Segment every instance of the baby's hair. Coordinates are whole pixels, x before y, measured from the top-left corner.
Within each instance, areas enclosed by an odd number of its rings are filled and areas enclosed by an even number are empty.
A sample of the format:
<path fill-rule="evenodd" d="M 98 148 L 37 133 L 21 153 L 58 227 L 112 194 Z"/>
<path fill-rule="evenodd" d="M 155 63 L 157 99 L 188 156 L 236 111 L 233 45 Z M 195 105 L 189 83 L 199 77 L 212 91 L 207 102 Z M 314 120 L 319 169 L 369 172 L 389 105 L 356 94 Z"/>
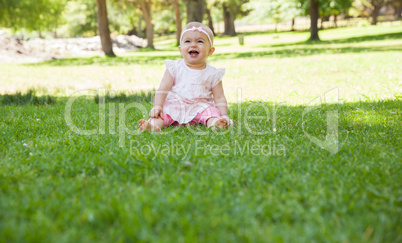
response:
<path fill-rule="evenodd" d="M 195 27 L 200 27 L 207 32 L 209 36 L 213 43 L 213 40 L 214 36 L 212 30 L 207 26 L 199 22 L 191 22 L 189 23 L 188 23 L 182 31 L 182 32 L 188 29 L 190 29 L 194 26 Z M 212 43 L 211 44 L 212 46 Z"/>

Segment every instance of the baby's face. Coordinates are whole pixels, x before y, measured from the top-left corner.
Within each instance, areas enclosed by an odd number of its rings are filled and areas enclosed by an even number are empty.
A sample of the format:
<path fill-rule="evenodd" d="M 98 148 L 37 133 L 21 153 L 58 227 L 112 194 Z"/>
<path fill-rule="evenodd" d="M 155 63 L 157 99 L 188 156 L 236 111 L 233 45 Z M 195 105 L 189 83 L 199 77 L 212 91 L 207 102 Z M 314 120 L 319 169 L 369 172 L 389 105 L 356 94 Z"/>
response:
<path fill-rule="evenodd" d="M 189 67 L 197 69 L 202 69 L 208 57 L 214 52 L 215 48 L 211 46 L 207 36 L 203 32 L 195 31 L 188 31 L 183 34 L 182 41 L 180 47 L 179 45 L 179 50 L 185 62 Z"/>

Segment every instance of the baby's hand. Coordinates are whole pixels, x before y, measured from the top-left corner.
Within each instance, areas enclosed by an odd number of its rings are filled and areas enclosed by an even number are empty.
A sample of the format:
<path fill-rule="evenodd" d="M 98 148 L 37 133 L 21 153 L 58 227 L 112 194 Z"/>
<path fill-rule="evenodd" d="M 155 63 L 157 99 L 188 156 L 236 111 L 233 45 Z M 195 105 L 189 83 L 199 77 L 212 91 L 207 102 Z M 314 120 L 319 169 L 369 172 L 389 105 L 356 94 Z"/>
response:
<path fill-rule="evenodd" d="M 149 117 L 152 118 L 159 118 L 163 119 L 163 108 L 159 106 L 154 106 L 156 107 L 152 108 L 149 114 Z"/>
<path fill-rule="evenodd" d="M 234 122 L 227 116 L 222 116 L 222 118 L 224 118 L 227 122 L 227 126 L 233 126 L 234 124 Z"/>

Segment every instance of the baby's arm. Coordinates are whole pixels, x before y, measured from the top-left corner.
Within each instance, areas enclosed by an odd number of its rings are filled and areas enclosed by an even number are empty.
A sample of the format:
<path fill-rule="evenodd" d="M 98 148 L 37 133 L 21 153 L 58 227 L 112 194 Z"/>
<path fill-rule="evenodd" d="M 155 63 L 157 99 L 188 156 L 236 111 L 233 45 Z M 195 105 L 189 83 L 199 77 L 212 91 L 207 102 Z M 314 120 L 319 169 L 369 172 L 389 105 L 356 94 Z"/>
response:
<path fill-rule="evenodd" d="M 228 106 L 226 98 L 224 94 L 224 92 L 222 82 L 219 82 L 217 85 L 212 88 L 212 91 L 214 99 L 215 104 L 217 108 L 220 112 L 221 116 L 226 119 L 229 123 L 230 126 L 231 124 L 232 126 L 233 122 L 228 116 Z"/>
<path fill-rule="evenodd" d="M 173 85 L 173 78 L 169 72 L 170 71 L 166 70 L 162 79 L 159 87 L 156 92 L 155 96 L 154 107 L 150 112 L 149 116 L 152 118 L 162 118 L 163 116 L 162 112 L 164 103 L 169 91 L 170 91 Z"/>

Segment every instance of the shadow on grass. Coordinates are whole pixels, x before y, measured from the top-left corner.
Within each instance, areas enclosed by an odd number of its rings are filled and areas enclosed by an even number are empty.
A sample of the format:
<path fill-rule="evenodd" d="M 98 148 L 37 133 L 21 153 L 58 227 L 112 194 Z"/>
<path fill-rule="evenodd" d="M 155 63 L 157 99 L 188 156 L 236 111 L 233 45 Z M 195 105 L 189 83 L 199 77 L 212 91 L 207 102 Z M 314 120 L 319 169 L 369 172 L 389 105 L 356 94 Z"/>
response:
<path fill-rule="evenodd" d="M 391 33 L 376 35 L 370 35 L 355 37 L 342 39 L 338 39 L 327 41 L 323 41 L 323 44 L 328 43 L 335 43 L 337 44 L 362 42 L 371 41 L 391 40 L 401 40 L 402 38 L 402 32 L 397 32 L 399 33 Z"/>
<path fill-rule="evenodd" d="M 70 66 L 91 65 L 95 64 L 102 65 L 117 65 L 140 64 L 162 64 L 164 60 L 169 59 L 176 59 L 180 58 L 179 53 L 176 55 L 166 55 L 162 54 L 157 56 L 145 56 L 145 52 L 144 55 L 126 56 L 109 57 L 105 56 L 82 57 L 74 58 L 59 59 L 37 63 L 31 64 L 24 64 L 30 66 L 44 65 L 57 66 Z"/>
<path fill-rule="evenodd" d="M 402 39 L 402 32 L 397 32 L 399 33 L 391 33 L 376 35 L 369 35 L 356 37 L 341 39 L 328 40 L 314 41 L 309 41 L 311 40 L 297 42 L 293 43 L 277 44 L 267 44 L 257 45 L 254 47 L 280 47 L 298 45 L 318 45 L 337 44 L 341 44 L 354 43 L 371 41 L 392 40 L 398 40 Z"/>
<path fill-rule="evenodd" d="M 8 94 L 0 95 L 0 104 L 3 105 L 15 106 L 32 105 L 40 105 L 45 104 L 49 105 L 59 103 L 59 101 L 65 102 L 70 97 L 57 97 L 49 95 L 40 96 L 36 95 L 37 92 L 32 89 L 25 93 L 19 92 L 12 94 Z M 141 103 L 145 102 L 148 103 L 152 102 L 155 94 L 155 90 L 149 90 L 147 91 L 142 91 L 126 93 L 121 92 L 116 94 L 111 95 L 109 91 L 106 92 L 107 95 L 104 97 L 105 103 L 113 103 L 136 102 Z M 98 105 L 102 97 L 95 95 L 93 100 Z"/>
<path fill-rule="evenodd" d="M 242 52 L 226 53 L 214 54 L 208 59 L 213 60 L 224 59 L 245 58 L 266 57 L 285 58 L 303 56 L 309 55 L 326 54 L 354 53 L 371 52 L 396 51 L 402 51 L 402 45 L 391 48 L 388 46 L 364 47 L 346 47 L 332 48 L 324 47 L 318 48 L 310 47 L 290 49 L 276 49 L 265 51 L 256 51 Z M 89 65 L 95 64 L 104 65 L 118 65 L 141 64 L 161 64 L 162 66 L 164 60 L 169 59 L 175 60 L 181 57 L 177 55 L 162 55 L 160 56 L 140 56 L 118 57 L 111 58 L 109 57 L 102 57 L 98 56 L 86 58 L 74 58 L 54 60 L 35 64 L 26 64 L 29 65 L 39 65 L 62 66 Z"/>
<path fill-rule="evenodd" d="M 155 90 L 149 90 L 147 91 L 140 91 L 133 93 L 124 93 L 122 92 L 112 96 L 110 95 L 106 95 L 105 98 L 105 103 L 117 103 L 132 102 L 136 102 L 140 103 L 144 102 L 149 103 L 153 101 L 155 94 Z M 98 95 L 94 97 L 94 100 L 96 104 L 100 104 L 99 103 L 101 97 Z M 108 93 L 110 92 L 105 92 Z"/>
<path fill-rule="evenodd" d="M 307 48 L 287 49 L 271 50 L 269 51 L 251 52 L 227 53 L 223 54 L 219 54 L 215 56 L 211 56 L 211 59 L 215 60 L 216 59 L 227 58 L 225 59 L 232 58 L 246 58 L 263 57 L 267 57 L 272 56 L 276 58 L 285 58 L 302 56 L 322 54 L 329 54 L 352 53 L 372 52 L 385 51 L 402 51 L 402 44 L 399 48 L 389 48 L 389 46 L 367 47 L 357 47 L 323 48 Z"/>
<path fill-rule="evenodd" d="M 5 105 L 23 105 L 32 104 L 36 105 L 47 104 L 47 105 L 54 104 L 56 101 L 55 97 L 49 95 L 41 96 L 36 95 L 37 91 L 30 89 L 32 90 L 28 90 L 28 92 L 24 94 L 20 92 L 18 92 L 14 94 L 8 94 L 0 95 L 0 104 Z"/>
<path fill-rule="evenodd" d="M 61 100 L 63 104 L 71 97 L 65 96 L 58 97 L 49 95 L 39 96 L 36 95 L 37 92 L 32 88 L 25 93 L 18 92 L 11 94 L 0 95 L 0 104 L 5 105 L 14 105 L 45 104 L 43 103 L 52 104 L 57 104 Z M 143 90 L 135 92 L 128 92 L 111 93 L 110 91 L 106 91 L 105 99 L 105 103 L 123 103 L 127 102 L 152 103 L 155 95 L 155 90 Z M 394 108 L 398 110 L 402 109 L 402 101 L 400 96 L 395 96 L 395 100 L 369 101 L 351 102 L 347 102 L 340 104 L 324 104 L 320 105 L 332 110 L 336 108 L 352 106 L 359 106 L 359 110 L 364 112 L 364 110 L 373 110 L 373 107 L 380 105 L 386 108 Z M 265 106 L 275 106 L 275 103 L 271 101 L 252 101 L 241 103 L 247 106 L 250 105 L 261 104 Z M 307 107 L 304 105 L 290 106 L 284 105 L 279 107 L 295 108 L 299 112 Z M 99 104 L 100 98 L 101 98 L 97 93 L 93 98 L 94 103 Z M 237 107 L 238 103 L 234 103 L 230 104 L 234 110 Z M 83 97 L 89 98 L 85 94 Z M 377 110 L 381 112 L 381 109 Z"/>

